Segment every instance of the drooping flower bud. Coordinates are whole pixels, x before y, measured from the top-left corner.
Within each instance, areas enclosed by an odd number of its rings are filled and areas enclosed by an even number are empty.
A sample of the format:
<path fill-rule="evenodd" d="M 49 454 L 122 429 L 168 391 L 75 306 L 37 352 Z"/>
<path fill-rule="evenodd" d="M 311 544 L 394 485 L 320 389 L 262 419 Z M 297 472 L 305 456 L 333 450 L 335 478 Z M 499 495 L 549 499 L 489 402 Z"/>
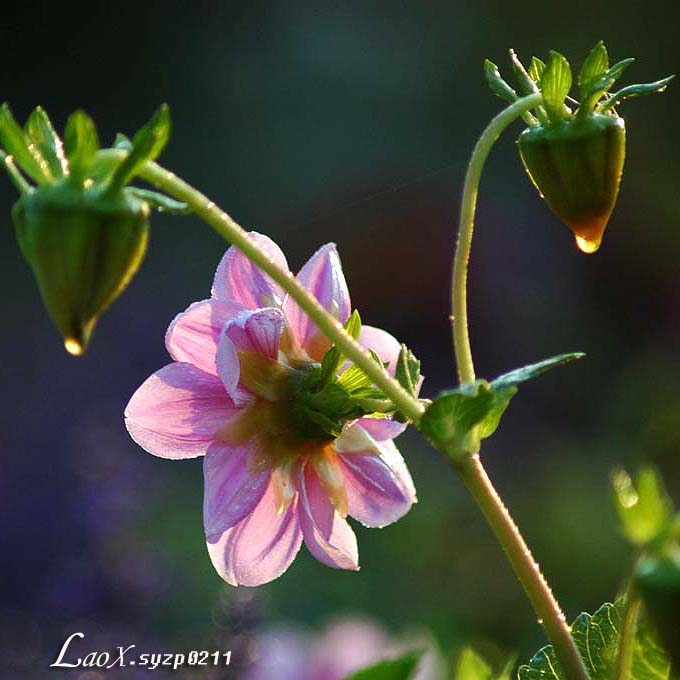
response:
<path fill-rule="evenodd" d="M 670 554 L 645 558 L 638 564 L 635 574 L 635 583 L 642 597 L 647 613 L 655 628 L 660 640 L 671 658 L 673 669 L 676 673 L 680 668 L 680 600 L 680 548 L 676 547 Z"/>
<path fill-rule="evenodd" d="M 145 253 L 149 230 L 148 224 L 149 206 L 132 195 L 119 191 L 110 196 L 103 195 L 100 188 L 79 190 L 67 180 L 25 195 L 15 204 L 12 213 L 19 245 L 37 280 L 46 309 L 63 338 L 66 349 L 72 354 L 80 355 L 86 347 L 97 320 L 103 312 L 124 289 L 136 272 Z"/>
<path fill-rule="evenodd" d="M 151 207 L 181 212 L 187 207 L 158 194 L 128 186 L 147 161 L 156 159 L 168 140 L 170 125 L 168 109 L 164 106 L 131 140 L 119 136 L 114 150 L 101 150 L 94 122 L 83 111 L 76 111 L 67 122 L 64 146 L 44 111 L 38 107 L 31 115 L 24 130 L 17 124 L 5 104 L 0 111 L 0 142 L 13 160 L 6 165 L 22 195 L 12 210 L 18 243 L 35 276 L 47 311 L 64 339 L 65 348 L 73 355 L 82 354 L 100 316 L 125 288 L 138 269 L 146 249 L 149 231 L 148 220 Z M 38 185 L 32 188 L 23 177 L 21 171 Z"/>
<path fill-rule="evenodd" d="M 626 130 L 624 122 L 614 108 L 625 98 L 664 90 L 673 76 L 651 83 L 631 85 L 611 94 L 609 90 L 633 59 L 625 59 L 610 67 L 607 51 L 603 43 L 598 42 L 586 59 L 577 78 L 582 102 L 571 99 L 572 74 L 568 61 L 557 52 L 551 52 L 547 64 L 534 57 L 527 71 L 511 49 L 511 58 L 520 93 L 526 95 L 542 93 L 542 104 L 523 116 L 529 127 L 519 136 L 518 145 L 523 164 L 532 182 L 551 209 L 573 232 L 580 250 L 590 254 L 597 250 L 617 199 L 625 157 Z M 496 66 L 487 60 L 485 67 L 486 77 L 494 93 L 511 102 L 516 101 L 520 95 L 501 78 Z"/>
<path fill-rule="evenodd" d="M 573 232 L 578 246 L 583 252 L 591 253 L 597 250 L 617 199 L 625 156 L 625 126 L 623 118 L 596 114 L 581 121 L 575 118 L 560 125 L 544 127 L 539 125 L 526 129 L 520 136 L 518 142 L 521 159 L 532 182 L 551 209 Z"/>

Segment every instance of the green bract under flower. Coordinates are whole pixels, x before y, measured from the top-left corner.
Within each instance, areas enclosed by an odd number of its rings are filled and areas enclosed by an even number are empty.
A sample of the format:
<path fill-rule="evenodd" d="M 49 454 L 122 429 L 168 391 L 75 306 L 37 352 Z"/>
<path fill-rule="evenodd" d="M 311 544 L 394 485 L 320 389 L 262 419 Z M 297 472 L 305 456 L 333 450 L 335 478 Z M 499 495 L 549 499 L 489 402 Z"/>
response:
<path fill-rule="evenodd" d="M 67 121 L 64 144 L 55 131 L 46 113 L 39 107 L 32 113 L 23 130 L 15 121 L 6 104 L 0 110 L 0 143 L 5 150 L 0 152 L 6 168 L 22 195 L 13 208 L 12 215 L 19 245 L 36 278 L 47 311 L 64 339 L 65 348 L 76 356 L 84 351 L 99 317 L 126 287 L 138 269 L 146 250 L 149 230 L 148 221 L 151 207 L 180 210 L 185 207 L 157 194 L 128 186 L 147 162 L 156 158 L 167 142 L 170 129 L 169 113 L 165 105 L 130 141 L 121 137 L 115 146 L 127 152 L 110 154 L 101 151 L 95 125 L 85 112 L 77 111 Z"/>
<path fill-rule="evenodd" d="M 625 124 L 614 108 L 625 99 L 664 90 L 673 76 L 655 82 L 632 85 L 615 92 L 609 92 L 624 70 L 635 60 L 626 58 L 610 67 L 607 51 L 603 43 L 599 42 L 588 55 L 578 75 L 580 102 L 569 96 L 572 86 L 572 73 L 568 61 L 559 53 L 551 52 L 547 64 L 534 56 L 527 70 L 511 49 L 512 67 L 522 95 L 542 94 L 542 104 L 523 116 L 529 127 L 519 136 L 518 144 L 521 159 L 532 182 L 551 209 L 573 232 L 580 250 L 590 254 L 597 250 L 617 199 L 625 157 Z M 502 79 L 496 66 L 488 60 L 485 64 L 485 75 L 493 92 L 510 103 L 518 100 L 519 94 Z"/>

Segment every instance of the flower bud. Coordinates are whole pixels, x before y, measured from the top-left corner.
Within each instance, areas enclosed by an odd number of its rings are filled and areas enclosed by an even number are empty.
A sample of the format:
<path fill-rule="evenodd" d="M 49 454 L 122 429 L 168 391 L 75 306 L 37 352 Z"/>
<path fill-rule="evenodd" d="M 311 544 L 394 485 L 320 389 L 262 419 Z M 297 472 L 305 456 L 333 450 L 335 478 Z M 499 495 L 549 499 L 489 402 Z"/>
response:
<path fill-rule="evenodd" d="M 578 247 L 584 252 L 593 253 L 599 248 L 603 234 L 617 199 L 625 156 L 625 125 L 622 118 L 610 115 L 593 114 L 584 119 L 574 117 L 556 125 L 536 126 L 526 129 L 520 136 L 518 142 L 521 159 L 530 178 L 551 209 L 574 233 Z"/>
<path fill-rule="evenodd" d="M 107 192 L 98 187 L 83 189 L 66 179 L 21 196 L 12 213 L 19 245 L 37 280 L 45 307 L 64 339 L 65 348 L 72 354 L 79 355 L 85 350 L 97 320 L 103 312 L 124 289 L 139 267 L 147 246 L 149 205 L 126 191 Z"/>
<path fill-rule="evenodd" d="M 645 558 L 636 566 L 635 583 L 642 597 L 648 614 L 655 628 L 660 640 L 671 658 L 674 671 L 680 671 L 680 548 L 675 548 L 671 554 Z"/>

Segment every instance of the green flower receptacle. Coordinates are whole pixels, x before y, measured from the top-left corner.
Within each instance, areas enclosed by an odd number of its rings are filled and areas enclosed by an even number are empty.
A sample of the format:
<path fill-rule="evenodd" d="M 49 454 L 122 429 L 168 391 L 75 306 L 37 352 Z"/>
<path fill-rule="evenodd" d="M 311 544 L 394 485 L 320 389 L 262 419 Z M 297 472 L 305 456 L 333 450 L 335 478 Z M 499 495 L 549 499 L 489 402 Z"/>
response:
<path fill-rule="evenodd" d="M 148 239 L 149 205 L 122 189 L 110 195 L 100 188 L 83 189 L 66 179 L 22 196 L 13 208 L 12 214 L 21 251 L 33 270 L 47 311 L 64 339 L 66 350 L 73 354 L 83 354 L 98 318 L 125 288 L 138 269 L 145 253 Z"/>
<path fill-rule="evenodd" d="M 520 136 L 518 142 L 521 159 L 531 180 L 551 209 L 573 232 L 578 246 L 583 252 L 592 253 L 599 248 L 603 234 L 617 199 L 625 157 L 625 124 L 622 118 L 610 115 L 592 114 L 583 121 L 577 116 L 558 125 L 537 126 L 526 129 Z"/>

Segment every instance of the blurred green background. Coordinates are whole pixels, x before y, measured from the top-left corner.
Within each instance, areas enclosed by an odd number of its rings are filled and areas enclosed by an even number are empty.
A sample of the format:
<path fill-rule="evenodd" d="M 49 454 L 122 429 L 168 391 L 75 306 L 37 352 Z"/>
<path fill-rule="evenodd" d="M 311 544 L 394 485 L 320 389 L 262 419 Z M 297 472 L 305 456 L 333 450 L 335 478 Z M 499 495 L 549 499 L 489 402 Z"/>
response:
<path fill-rule="evenodd" d="M 36 104 L 44 105 L 60 129 L 71 111 L 81 106 L 96 119 L 103 141 L 136 130 L 163 100 L 172 108 L 175 133 L 162 161 L 229 211 L 242 225 L 267 233 L 281 245 L 295 269 L 323 242 L 337 241 L 352 295 L 366 322 L 383 327 L 411 346 L 423 362 L 426 397 L 454 383 L 448 321 L 448 287 L 463 173 L 475 138 L 503 104 L 488 91 L 481 72 L 485 56 L 509 73 L 506 50 L 513 46 L 523 60 L 557 48 L 577 67 L 596 40 L 604 39 L 613 58 L 638 57 L 623 82 L 650 81 L 678 71 L 678 4 L 670 2 L 555 2 L 536 6 L 518 2 L 273 2 L 21 3 L 3 9 L 0 37 L 5 55 L 0 93 L 22 121 Z M 470 640 L 496 659 L 515 649 L 525 659 L 543 643 L 542 633 L 492 537 L 456 477 L 415 432 L 398 440 L 416 482 L 420 502 L 403 521 L 383 530 L 358 530 L 362 571 L 354 574 L 330 571 L 303 552 L 283 578 L 255 591 L 225 587 L 210 565 L 203 542 L 201 462 L 162 462 L 137 449 L 125 432 L 121 413 L 130 395 L 147 375 L 169 361 L 162 340 L 168 322 L 192 301 L 206 297 L 225 243 L 195 218 L 153 216 L 151 250 L 138 277 L 102 320 L 87 357 L 67 357 L 40 304 L 36 286 L 16 246 L 10 219 L 14 190 L 7 181 L 0 182 L 3 332 L 0 336 L 3 426 L 0 430 L 0 636 L 11 671 L 40 679 L 67 634 L 82 629 L 105 648 L 125 643 L 157 649 L 234 649 L 234 678 L 257 657 L 252 641 L 259 628 L 284 624 L 313 628 L 342 613 L 359 612 L 376 619 L 392 634 L 432 630 L 446 654 Z M 621 194 L 600 252 L 590 257 L 578 253 L 569 232 L 550 214 L 524 175 L 513 141 L 518 125 L 494 149 L 482 183 L 470 283 L 471 333 L 479 374 L 486 377 L 563 351 L 587 351 L 588 358 L 524 387 L 482 455 L 570 618 L 613 597 L 627 572 L 630 557 L 610 509 L 609 472 L 616 463 L 635 468 L 643 459 L 657 464 L 680 501 L 680 255 L 678 86 L 674 83 L 664 95 L 632 101 L 622 109 L 628 128 L 628 150 Z"/>

